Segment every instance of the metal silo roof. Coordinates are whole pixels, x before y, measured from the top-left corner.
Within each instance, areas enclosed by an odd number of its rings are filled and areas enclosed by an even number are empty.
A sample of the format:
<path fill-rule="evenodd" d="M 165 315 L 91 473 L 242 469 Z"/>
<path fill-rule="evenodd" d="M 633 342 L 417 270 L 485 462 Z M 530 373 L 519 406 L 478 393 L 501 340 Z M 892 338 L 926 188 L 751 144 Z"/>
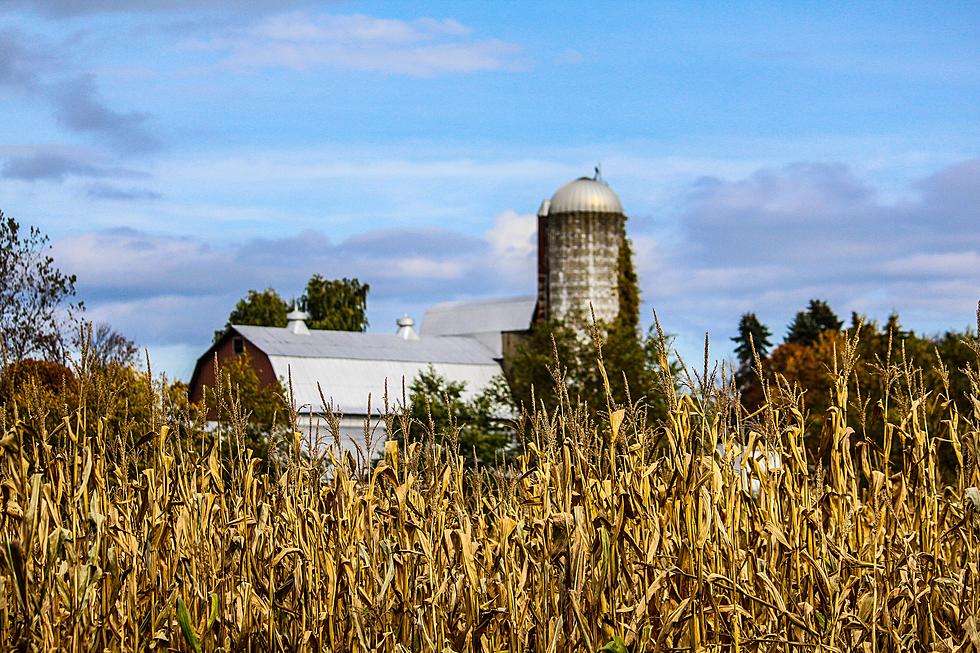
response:
<path fill-rule="evenodd" d="M 581 177 L 563 186 L 552 196 L 548 210 L 548 215 L 577 212 L 607 213 L 624 214 L 623 208 L 617 194 L 604 182 L 586 177 Z"/>

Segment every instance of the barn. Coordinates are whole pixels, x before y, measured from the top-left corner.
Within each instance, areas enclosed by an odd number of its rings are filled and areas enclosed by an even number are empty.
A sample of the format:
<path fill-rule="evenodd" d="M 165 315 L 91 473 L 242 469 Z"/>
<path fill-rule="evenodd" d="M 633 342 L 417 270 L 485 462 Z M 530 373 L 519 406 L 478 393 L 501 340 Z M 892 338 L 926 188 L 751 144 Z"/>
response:
<path fill-rule="evenodd" d="M 626 217 L 616 193 L 597 175 L 593 178 L 582 177 L 560 187 L 538 210 L 538 268 L 536 296 L 439 303 L 426 311 L 419 333 L 412 318 L 402 317 L 391 334 L 309 330 L 303 312 L 291 311 L 285 328 L 232 325 L 198 360 L 189 385 L 190 400 L 199 402 L 206 387 L 215 384 L 215 367 L 247 351 L 262 383 L 290 379 L 302 427 L 324 429 L 325 403 L 342 416 L 341 427 L 346 447 L 362 440 L 369 396 L 375 419 L 387 388 L 389 398 L 400 399 L 403 382 L 406 387 L 428 366 L 449 380 L 466 383 L 465 399 L 478 395 L 503 368 L 536 318 L 561 319 L 577 311 L 586 316 L 592 306 L 599 319 L 611 320 L 618 312 L 617 274 L 620 246 L 625 236 Z M 376 442 L 385 441 L 384 423 L 377 425 Z"/>

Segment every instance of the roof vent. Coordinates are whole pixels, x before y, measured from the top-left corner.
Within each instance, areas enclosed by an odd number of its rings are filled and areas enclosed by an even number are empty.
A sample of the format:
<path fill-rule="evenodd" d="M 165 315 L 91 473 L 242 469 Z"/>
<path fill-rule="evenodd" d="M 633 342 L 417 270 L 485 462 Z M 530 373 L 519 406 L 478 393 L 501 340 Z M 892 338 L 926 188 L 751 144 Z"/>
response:
<path fill-rule="evenodd" d="M 294 309 L 286 315 L 287 323 L 286 327 L 291 333 L 301 335 L 309 335 L 310 332 L 305 322 L 308 317 L 306 313 L 298 309 Z"/>
<path fill-rule="evenodd" d="M 419 340 L 419 336 L 414 329 L 415 320 L 407 315 L 405 315 L 396 321 L 398 327 L 397 336 L 405 340 Z"/>

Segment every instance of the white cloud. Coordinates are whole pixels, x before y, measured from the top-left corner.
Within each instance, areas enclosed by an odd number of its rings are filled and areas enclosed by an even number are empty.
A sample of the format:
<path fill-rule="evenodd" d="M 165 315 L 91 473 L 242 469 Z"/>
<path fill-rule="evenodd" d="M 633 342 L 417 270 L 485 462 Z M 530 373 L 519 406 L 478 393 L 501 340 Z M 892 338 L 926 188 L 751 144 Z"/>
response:
<path fill-rule="evenodd" d="M 704 179 L 691 184 L 675 199 L 676 213 L 655 221 L 634 215 L 629 224 L 645 302 L 656 307 L 666 327 L 697 349 L 697 335 L 709 330 L 718 352 L 723 355 L 741 312 L 756 311 L 779 336 L 790 317 L 812 297 L 826 298 L 845 319 L 852 309 L 878 318 L 898 309 L 908 327 L 931 330 L 964 326 L 972 317 L 980 290 L 980 162 L 966 161 L 942 169 L 906 189 L 898 202 L 886 198 L 879 186 L 841 165 L 796 164 Z M 235 300 L 251 288 L 275 287 L 287 297 L 296 296 L 313 271 L 329 277 L 355 276 L 371 284 L 370 306 L 375 324 L 383 331 L 394 316 L 407 312 L 419 318 L 427 304 L 449 299 L 526 294 L 535 289 L 535 215 L 507 209 L 491 220 L 452 211 L 453 191 L 466 198 L 483 181 L 482 205 L 503 186 L 549 188 L 547 179 L 571 177 L 569 166 L 531 160 L 514 163 L 470 161 L 467 167 L 444 162 L 412 164 L 406 161 L 328 166 L 311 174 L 321 188 L 334 174 L 338 183 L 358 169 L 367 176 L 395 173 L 392 195 L 410 206 L 414 193 L 431 195 L 433 209 L 452 215 L 454 228 L 389 225 L 378 229 L 383 220 L 351 222 L 354 233 L 339 236 L 327 227 L 303 230 L 304 224 L 284 214 L 274 216 L 280 236 L 228 243 L 197 232 L 194 237 L 159 235 L 127 229 L 91 231 L 60 239 L 54 251 L 59 267 L 78 274 L 81 296 L 93 310 L 141 342 L 157 346 L 209 340 L 211 331 L 222 324 Z M 638 170 L 626 177 L 620 194 L 655 195 Z M 435 224 L 442 213 L 410 213 L 415 224 Z M 273 159 L 270 173 L 288 179 L 293 167 Z M 201 164 L 199 184 L 217 186 Z M 439 179 L 449 168 L 468 178 Z M 164 198 L 148 210 L 165 215 Z M 661 166 L 648 180 L 667 174 Z M 262 218 L 257 208 L 245 220 Z"/>
<path fill-rule="evenodd" d="M 250 27 L 202 40 L 189 40 L 182 43 L 186 49 L 209 50 L 224 53 L 223 65 L 237 69 L 279 67 L 296 70 L 307 70 L 322 67 L 424 77 L 445 74 L 519 69 L 521 65 L 518 59 L 521 49 L 517 44 L 497 39 L 473 39 L 470 28 L 453 19 L 422 18 L 410 21 L 359 15 L 313 15 L 303 12 L 291 12 L 261 19 Z"/>
<path fill-rule="evenodd" d="M 508 210 L 498 215 L 492 227 L 484 235 L 490 245 L 494 263 L 494 268 L 519 284 L 533 278 L 536 267 L 536 250 L 537 217 L 532 214 L 521 214 Z"/>
<path fill-rule="evenodd" d="M 497 256 L 501 242 L 439 229 L 394 229 L 369 231 L 335 242 L 321 232 L 308 230 L 281 238 L 254 240 L 217 246 L 209 245 L 200 238 L 150 234 L 130 229 L 117 229 L 73 235 L 55 242 L 53 255 L 59 268 L 78 275 L 79 297 L 87 303 L 89 319 L 109 322 L 139 343 L 153 347 L 199 344 L 206 346 L 214 329 L 221 328 L 236 300 L 250 289 L 276 288 L 286 299 L 298 296 L 310 275 L 317 272 L 329 278 L 356 277 L 371 285 L 369 309 L 382 308 L 381 329 L 389 324 L 391 315 L 408 312 L 420 318 L 426 306 L 439 301 L 469 296 L 526 294 L 533 287 L 534 279 L 511 267 L 525 266 L 531 253 L 526 246 L 516 251 L 506 248 L 503 256 Z M 511 230 L 522 218 L 511 212 L 498 222 Z"/>
<path fill-rule="evenodd" d="M 783 324 L 811 298 L 826 298 L 844 318 L 853 310 L 879 319 L 895 309 L 903 315 L 906 325 L 918 329 L 959 328 L 970 321 L 980 293 L 980 161 L 967 161 L 947 167 L 919 182 L 917 197 L 894 202 L 884 201 L 876 188 L 842 165 L 800 164 L 762 170 L 735 180 L 704 179 L 694 185 L 680 218 L 680 236 L 667 246 L 656 243 L 637 259 L 647 298 L 670 325 L 672 318 L 685 332 L 712 332 L 724 353 L 741 312 L 756 311 L 780 336 Z"/>

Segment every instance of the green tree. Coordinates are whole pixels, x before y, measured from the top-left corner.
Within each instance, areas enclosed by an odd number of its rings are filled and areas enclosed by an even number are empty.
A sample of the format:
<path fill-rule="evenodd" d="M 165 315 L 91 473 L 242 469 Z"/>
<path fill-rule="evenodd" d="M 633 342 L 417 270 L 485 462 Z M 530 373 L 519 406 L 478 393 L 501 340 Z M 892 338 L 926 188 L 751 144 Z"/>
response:
<path fill-rule="evenodd" d="M 617 315 L 616 322 L 624 327 L 635 331 L 639 329 L 640 307 L 640 296 L 638 279 L 633 262 L 633 255 L 631 241 L 624 235 L 619 252 L 618 263 L 618 274 L 617 284 L 619 309 Z"/>
<path fill-rule="evenodd" d="M 505 459 L 514 447 L 515 432 L 506 416 L 508 412 L 506 383 L 502 377 L 496 377 L 485 390 L 468 401 L 463 399 L 466 387 L 464 382 L 450 381 L 440 375 L 431 366 L 410 384 L 410 414 L 414 427 L 424 433 L 431 433 L 437 442 L 457 448 L 469 465 L 491 465 Z M 395 439 L 403 440 L 401 432 L 395 434 Z"/>
<path fill-rule="evenodd" d="M 82 303 L 69 303 L 69 299 L 75 296 L 76 276 L 63 274 L 55 265 L 49 253 L 48 237 L 34 226 L 24 233 L 16 220 L 0 212 L 0 347 L 2 356 L 14 362 L 30 357 L 41 357 L 49 360 L 64 361 L 67 351 L 65 334 L 76 313 L 83 309 Z"/>
<path fill-rule="evenodd" d="M 553 410 L 559 403 L 558 391 L 566 391 L 573 402 L 581 401 L 594 411 L 607 410 L 605 382 L 599 368 L 598 353 L 594 340 L 579 335 L 592 330 L 592 325 L 579 324 L 577 328 L 558 321 L 539 321 L 534 324 L 508 366 L 507 375 L 515 408 L 531 409 L 532 391 L 537 409 L 543 404 L 547 410 Z M 666 415 L 666 403 L 659 390 L 658 379 L 660 371 L 653 333 L 641 337 L 636 329 L 616 319 L 611 325 L 599 322 L 596 326 L 601 343 L 602 367 L 606 373 L 613 402 L 620 406 L 641 401 L 650 409 L 654 418 Z M 562 385 L 555 383 L 556 353 L 560 379 Z"/>
<path fill-rule="evenodd" d="M 561 322 L 553 320 L 538 320 L 533 323 L 528 333 L 517 348 L 516 353 L 507 365 L 506 374 L 515 407 L 530 411 L 544 405 L 549 411 L 558 405 L 559 400 L 555 377 L 556 360 L 566 383 L 581 379 L 583 363 L 582 356 L 583 344 L 572 328 Z"/>
<path fill-rule="evenodd" d="M 357 279 L 326 279 L 315 273 L 308 282 L 300 301 L 301 305 L 308 315 L 307 323 L 310 328 L 345 331 L 365 331 L 368 326 L 368 320 L 366 315 L 369 284 L 363 284 Z"/>
<path fill-rule="evenodd" d="M 785 342 L 809 345 L 815 343 L 823 331 L 840 331 L 843 323 L 824 300 L 811 299 L 806 310 L 798 312 L 790 326 Z"/>
<path fill-rule="evenodd" d="M 736 373 L 736 382 L 740 388 L 744 387 L 752 373 L 753 359 L 753 346 L 760 359 L 764 360 L 767 356 L 772 345 L 770 338 L 772 334 L 768 327 L 759 320 L 755 313 L 746 313 L 741 316 L 738 329 L 738 335 L 730 339 L 736 343 L 735 352 L 738 359 L 739 367 Z"/>
<path fill-rule="evenodd" d="M 286 316 L 289 310 L 289 306 L 276 290 L 268 288 L 262 291 L 249 290 L 247 296 L 239 300 L 230 314 L 226 326 L 237 325 L 283 327 L 287 325 Z"/>

